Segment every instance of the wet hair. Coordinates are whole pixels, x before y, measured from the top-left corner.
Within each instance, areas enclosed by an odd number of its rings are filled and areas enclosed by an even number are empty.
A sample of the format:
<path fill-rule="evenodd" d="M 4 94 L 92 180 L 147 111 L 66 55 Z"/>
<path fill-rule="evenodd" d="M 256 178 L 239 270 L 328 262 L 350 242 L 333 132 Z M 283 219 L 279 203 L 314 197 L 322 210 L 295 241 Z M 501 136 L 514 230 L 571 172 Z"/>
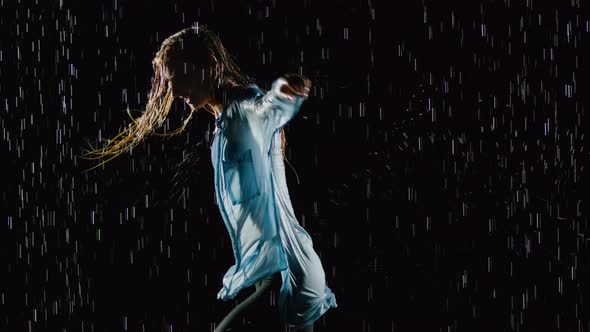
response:
<path fill-rule="evenodd" d="M 211 66 L 214 93 L 220 97 L 225 88 L 235 86 L 246 86 L 250 84 L 256 84 L 254 79 L 241 71 L 223 45 L 215 32 L 207 29 L 203 24 L 197 27 L 186 28 L 166 38 L 152 61 L 154 75 L 145 111 L 136 119 L 127 111 L 132 121 L 130 125 L 108 141 L 104 148 L 87 150 L 83 158 L 88 159 L 97 159 L 108 158 L 88 170 L 98 167 L 131 149 L 141 142 L 147 135 L 167 136 L 176 135 L 184 130 L 196 109 L 192 109 L 180 128 L 168 133 L 158 133 L 153 130 L 162 125 L 168 114 L 174 100 L 172 89 L 165 76 L 164 71 L 165 66 L 172 61 L 183 61 L 195 64 Z M 286 160 L 285 147 L 286 143 L 284 129 L 281 127 L 283 156 Z M 208 103 L 202 107 L 209 113 L 216 116 L 215 111 Z"/>

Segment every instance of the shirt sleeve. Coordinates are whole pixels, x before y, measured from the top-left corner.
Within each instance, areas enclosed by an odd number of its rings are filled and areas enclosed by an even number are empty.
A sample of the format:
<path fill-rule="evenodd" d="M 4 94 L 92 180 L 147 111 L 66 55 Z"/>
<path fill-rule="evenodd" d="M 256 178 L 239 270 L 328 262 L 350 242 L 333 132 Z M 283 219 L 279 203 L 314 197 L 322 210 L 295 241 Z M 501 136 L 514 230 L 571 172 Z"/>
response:
<path fill-rule="evenodd" d="M 283 85 L 288 83 L 282 76 L 274 81 L 270 90 L 256 101 L 254 107 L 257 114 L 263 118 L 270 128 L 268 129 L 274 130 L 282 127 L 288 123 L 298 112 L 303 102 L 306 98 L 296 95 L 291 98 L 280 90 Z"/>

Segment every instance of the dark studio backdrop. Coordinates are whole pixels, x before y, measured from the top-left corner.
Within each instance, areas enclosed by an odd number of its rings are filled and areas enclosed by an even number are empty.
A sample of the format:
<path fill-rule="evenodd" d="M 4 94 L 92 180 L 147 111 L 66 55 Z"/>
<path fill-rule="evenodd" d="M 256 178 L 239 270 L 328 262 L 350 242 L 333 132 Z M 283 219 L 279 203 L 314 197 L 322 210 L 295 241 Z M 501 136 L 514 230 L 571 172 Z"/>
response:
<path fill-rule="evenodd" d="M 209 331 L 236 304 L 215 299 L 225 272 L 234 263 L 229 237 L 215 203 L 209 145 L 214 118 L 200 110 L 183 133 L 169 138 L 151 136 L 127 154 L 86 173 L 95 163 L 82 159 L 82 148 L 101 145 L 131 122 L 124 110 L 144 108 L 153 73 L 151 61 L 164 38 L 181 29 L 201 23 L 216 31 L 241 68 L 253 76 L 264 90 L 284 72 L 299 72 L 313 80 L 313 90 L 295 118 L 286 126 L 287 152 L 286 176 L 297 219 L 312 237 L 338 305 L 315 322 L 318 331 L 590 331 L 588 246 L 590 233 L 582 188 L 588 151 L 584 147 L 585 89 L 590 21 L 588 4 L 578 0 L 554 2 L 520 1 L 408 1 L 402 2 L 349 1 L 62 1 L 0 0 L 0 155 L 2 162 L 0 193 L 0 331 Z M 178 128 L 188 112 L 179 99 L 161 132 Z M 236 323 L 234 331 L 263 326 L 264 312 Z"/>

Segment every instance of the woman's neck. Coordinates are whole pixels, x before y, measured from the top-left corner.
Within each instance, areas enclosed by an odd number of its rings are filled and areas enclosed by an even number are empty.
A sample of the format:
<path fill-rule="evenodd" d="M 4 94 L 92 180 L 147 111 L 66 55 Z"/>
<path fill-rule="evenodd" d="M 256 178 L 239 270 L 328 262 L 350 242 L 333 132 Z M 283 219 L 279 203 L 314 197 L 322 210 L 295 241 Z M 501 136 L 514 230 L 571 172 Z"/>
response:
<path fill-rule="evenodd" d="M 209 99 L 208 103 L 210 107 L 214 113 L 216 118 L 219 117 L 223 109 L 223 105 L 224 101 L 227 96 L 228 92 L 234 88 L 236 88 L 238 85 L 233 82 L 228 82 L 228 83 L 215 89 L 210 98 Z"/>

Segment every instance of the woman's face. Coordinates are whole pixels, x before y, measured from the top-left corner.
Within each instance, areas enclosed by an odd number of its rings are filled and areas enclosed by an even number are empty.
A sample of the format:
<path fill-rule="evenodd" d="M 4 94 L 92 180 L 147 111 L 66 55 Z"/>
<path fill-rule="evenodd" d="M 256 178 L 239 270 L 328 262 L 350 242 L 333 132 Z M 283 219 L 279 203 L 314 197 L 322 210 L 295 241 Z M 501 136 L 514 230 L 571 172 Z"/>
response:
<path fill-rule="evenodd" d="M 209 102 L 211 96 L 212 86 L 209 70 L 204 66 L 200 66 L 187 62 L 170 59 L 164 66 L 164 74 L 166 79 L 172 90 L 173 96 L 183 98 L 188 105 L 193 109 L 199 109 Z"/>

